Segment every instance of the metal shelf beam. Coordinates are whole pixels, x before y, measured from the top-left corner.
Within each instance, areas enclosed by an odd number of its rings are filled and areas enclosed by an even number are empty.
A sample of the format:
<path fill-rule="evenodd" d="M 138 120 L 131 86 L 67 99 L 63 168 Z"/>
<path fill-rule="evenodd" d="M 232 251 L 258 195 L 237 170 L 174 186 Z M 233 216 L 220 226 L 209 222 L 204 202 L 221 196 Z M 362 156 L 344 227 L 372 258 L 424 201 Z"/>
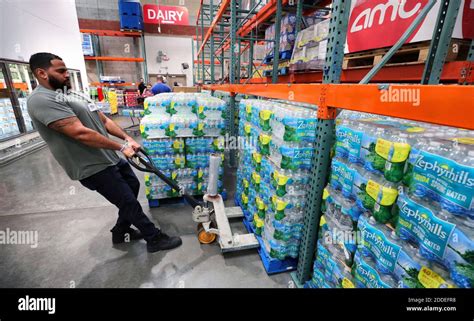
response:
<path fill-rule="evenodd" d="M 320 105 L 319 109 L 327 109 L 331 107 L 381 115 L 441 125 L 450 126 L 474 130 L 474 99 L 474 86 L 463 86 L 459 85 L 445 86 L 412 84 L 414 85 L 392 84 L 369 84 L 365 85 L 357 84 L 254 84 L 246 85 L 229 84 L 225 85 L 205 85 L 205 89 L 277 99 L 288 100 L 290 96 L 297 102 Z M 382 96 L 386 90 L 388 94 L 415 92 L 421 97 L 418 105 L 413 102 L 384 102 Z"/>
<path fill-rule="evenodd" d="M 199 49 L 197 55 L 199 56 L 204 47 L 204 46 L 209 39 L 214 29 L 224 13 L 227 9 L 231 1 L 232 0 L 223 0 L 216 15 L 213 20 L 206 34 L 203 38 L 203 41 L 200 48 Z"/>
<path fill-rule="evenodd" d="M 400 83 L 420 83 L 423 75 L 424 64 L 408 64 L 406 65 L 392 65 L 384 66 L 371 80 L 371 82 Z M 468 61 L 454 61 L 445 63 L 441 76 L 442 83 L 464 83 L 471 73 L 470 71 L 474 66 L 474 64 Z M 313 71 L 307 72 L 294 73 L 287 75 L 278 77 L 278 83 L 322 83 L 323 71 Z M 341 83 L 359 83 L 372 67 L 362 67 L 364 68 L 343 69 L 340 79 Z M 255 83 L 259 84 L 266 83 L 271 83 L 271 77 L 265 77 L 263 78 L 254 78 L 246 83 L 250 84 Z M 469 82 L 472 83 L 474 81 L 471 77 Z"/>

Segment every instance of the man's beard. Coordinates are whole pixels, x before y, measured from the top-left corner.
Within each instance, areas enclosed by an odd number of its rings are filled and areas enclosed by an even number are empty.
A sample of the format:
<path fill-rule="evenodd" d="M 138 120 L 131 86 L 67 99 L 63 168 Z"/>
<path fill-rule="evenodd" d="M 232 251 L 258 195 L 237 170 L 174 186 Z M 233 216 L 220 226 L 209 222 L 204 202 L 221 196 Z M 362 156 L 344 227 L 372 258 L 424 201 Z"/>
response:
<path fill-rule="evenodd" d="M 67 80 L 63 82 L 58 81 L 56 78 L 49 76 L 48 78 L 48 82 L 51 87 L 55 90 L 63 90 L 65 91 L 64 94 L 67 94 L 67 91 L 71 89 L 71 85 L 70 80 Z"/>

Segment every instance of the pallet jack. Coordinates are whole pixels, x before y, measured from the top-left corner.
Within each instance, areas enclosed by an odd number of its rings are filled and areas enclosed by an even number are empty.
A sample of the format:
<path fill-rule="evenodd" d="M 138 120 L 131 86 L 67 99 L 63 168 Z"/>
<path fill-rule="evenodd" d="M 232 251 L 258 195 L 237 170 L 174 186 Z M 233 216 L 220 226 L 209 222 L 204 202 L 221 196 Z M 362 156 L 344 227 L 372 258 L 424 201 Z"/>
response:
<path fill-rule="evenodd" d="M 198 201 L 181 188 L 178 183 L 168 177 L 155 167 L 152 159 L 142 147 L 133 157 L 128 159 L 129 164 L 140 171 L 152 173 L 156 175 L 164 182 L 179 193 L 193 209 L 192 216 L 193 221 L 198 223 L 197 230 L 197 235 L 198 239 L 201 244 L 211 244 L 217 239 L 223 253 L 255 248 L 259 248 L 259 243 L 254 234 L 233 234 L 230 226 L 229 219 L 244 217 L 242 210 L 239 206 L 225 208 L 222 196 L 218 194 L 217 190 L 218 172 L 221 160 L 221 156 L 217 154 L 210 154 L 209 181 L 207 193 L 203 197 L 203 202 Z"/>

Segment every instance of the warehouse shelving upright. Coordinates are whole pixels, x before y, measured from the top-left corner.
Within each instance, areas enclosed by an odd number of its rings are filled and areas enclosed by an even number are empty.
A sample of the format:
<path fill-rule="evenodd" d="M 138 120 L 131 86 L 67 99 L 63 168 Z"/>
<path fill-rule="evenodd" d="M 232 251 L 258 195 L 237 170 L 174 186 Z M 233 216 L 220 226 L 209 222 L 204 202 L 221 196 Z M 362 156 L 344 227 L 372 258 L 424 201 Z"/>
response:
<path fill-rule="evenodd" d="M 472 71 L 474 50 L 472 41 L 467 61 L 444 63 L 460 1 L 442 1 L 429 52 L 429 58 L 426 64 L 385 67 L 377 64 L 373 67 L 354 70 L 343 70 L 344 44 L 346 40 L 347 24 L 351 4 L 351 0 L 335 0 L 333 1 L 319 1 L 320 5 L 332 3 L 332 13 L 330 23 L 330 33 L 325 66 L 322 72 L 275 77 L 275 64 L 271 79 L 263 79 L 258 81 L 238 80 L 232 71 L 237 61 L 236 55 L 230 54 L 230 64 L 229 81 L 224 84 L 213 83 L 202 87 L 212 91 L 227 91 L 234 97 L 238 94 L 289 100 L 291 96 L 294 101 L 314 104 L 318 105 L 318 120 L 316 146 L 312 161 L 308 203 L 305 212 L 303 235 L 297 271 L 291 275 L 297 285 L 301 286 L 309 279 L 314 258 L 315 248 L 321 210 L 322 193 L 327 181 L 330 163 L 330 151 L 334 141 L 335 120 L 338 109 L 344 109 L 474 130 L 474 107 L 472 99 L 474 91 Z M 233 53 L 240 53 L 236 44 L 237 37 L 245 37 L 263 23 L 272 19 L 277 23 L 284 6 L 289 2 L 284 0 L 272 0 L 255 14 L 242 26 L 237 27 L 238 0 L 222 2 L 205 36 L 201 28 L 202 38 L 198 55 L 202 55 L 202 62 L 206 57 L 202 49 L 207 46 L 218 55 L 228 49 Z M 418 107 L 408 102 L 382 102 L 381 98 L 382 91 L 391 89 L 406 90 L 418 90 L 422 98 Z M 230 33 L 223 46 L 213 47 L 207 44 L 224 13 L 230 11 Z M 302 1 L 297 1 L 297 18 L 300 22 L 303 9 Z M 235 114 L 235 102 L 231 98 L 230 111 Z M 370 81 L 375 82 L 390 82 L 393 84 L 366 84 Z M 437 85 L 440 81 L 456 85 Z M 202 84 L 206 84 L 206 77 L 201 77 Z M 235 134 L 233 128 L 228 133 Z M 434 5 L 432 0 L 427 5 Z M 414 24 L 409 29 L 414 30 Z M 361 84 L 347 84 L 355 82 Z"/>
<path fill-rule="evenodd" d="M 96 65 L 98 77 L 100 81 L 100 75 L 104 75 L 102 61 L 117 62 L 130 62 L 141 63 L 141 68 L 145 82 L 148 82 L 148 74 L 146 60 L 145 40 L 143 32 L 133 31 L 104 30 L 88 29 L 80 29 L 80 32 L 86 34 L 90 34 L 92 38 L 92 46 L 95 56 L 84 56 L 85 61 L 92 60 L 96 61 Z M 130 37 L 134 39 L 139 39 L 141 57 L 104 56 L 101 56 L 100 37 Z M 114 86 L 132 86 L 132 83 L 123 83 L 121 84 L 114 84 Z M 92 83 L 93 86 L 100 85 L 97 83 Z"/>

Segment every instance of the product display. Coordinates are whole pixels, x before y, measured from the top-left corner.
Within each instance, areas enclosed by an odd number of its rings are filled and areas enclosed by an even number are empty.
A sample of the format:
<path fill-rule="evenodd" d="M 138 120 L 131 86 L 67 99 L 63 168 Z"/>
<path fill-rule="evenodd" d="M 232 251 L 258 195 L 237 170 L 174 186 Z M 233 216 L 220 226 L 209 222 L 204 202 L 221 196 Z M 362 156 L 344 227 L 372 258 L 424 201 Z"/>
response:
<path fill-rule="evenodd" d="M 321 1 L 310 0 L 20 1 L 0 1 L 1 33 L 0 80 L 0 288 L 50 287 L 55 288 L 279 288 L 277 295 L 252 297 L 242 292 L 237 300 L 223 295 L 226 312 L 232 303 L 248 317 L 266 317 L 269 313 L 307 311 L 309 315 L 363 319 L 441 317 L 447 321 L 473 318 L 474 243 L 474 1 L 385 0 Z M 0 303 L 0 321 L 11 315 L 57 315 L 66 321 L 66 301 L 58 296 L 15 292 Z M 73 313 L 91 314 L 94 302 L 103 311 L 137 315 L 148 308 L 158 317 L 163 296 L 151 304 L 122 291 L 124 305 L 107 307 L 104 299 L 69 297 L 77 305 Z M 292 288 L 306 288 L 311 296 L 306 304 Z M 193 301 L 203 307 L 216 300 L 194 295 Z M 192 308 L 182 296 L 172 303 Z"/>
<path fill-rule="evenodd" d="M 139 96 L 137 92 L 125 92 L 124 96 L 125 98 L 125 105 L 129 107 L 134 107 L 138 105 L 139 105 L 137 100 L 138 96 Z"/>
<path fill-rule="evenodd" d="M 224 136 L 226 108 L 225 102 L 217 98 L 203 94 L 185 93 L 164 93 L 146 99 L 144 104 L 145 110 L 140 125 L 141 134 L 144 139 L 143 146 L 151 157 L 157 168 L 163 171 L 170 178 L 177 181 L 183 190 L 193 195 L 202 195 L 206 192 L 209 173 L 209 160 L 211 154 L 221 155 L 224 161 Z M 159 199 L 180 196 L 180 192 L 173 189 L 153 174 L 145 174 L 146 187 L 146 194 L 149 199 Z M 217 189 L 219 193 L 223 192 L 223 162 L 221 162 Z"/>
<path fill-rule="evenodd" d="M 239 111 L 240 118 L 239 129 L 239 136 L 243 137 L 245 143 L 241 155 L 238 173 L 237 194 L 244 209 L 248 219 L 252 224 L 257 235 L 261 235 L 267 252 L 272 257 L 282 260 L 288 257 L 297 258 L 303 224 L 302 223 L 307 191 L 303 188 L 308 182 L 308 170 L 314 147 L 316 121 L 316 110 L 306 109 L 301 106 L 274 101 L 256 100 L 241 100 Z"/>
<path fill-rule="evenodd" d="M 328 20 L 324 20 L 305 29 L 300 31 L 297 36 L 295 45 L 290 63 L 290 70 L 294 71 L 309 70 L 318 70 L 323 68 L 325 63 L 327 47 L 327 39 L 329 32 L 329 18 Z"/>
<path fill-rule="evenodd" d="M 323 276 L 328 267 L 322 265 L 329 252 L 331 257 L 352 270 L 353 281 L 356 287 L 388 288 L 449 288 L 453 287 L 472 288 L 474 284 L 474 262 L 472 256 L 474 252 L 473 208 L 474 186 L 471 182 L 474 175 L 474 153 L 472 132 L 451 128 L 369 115 L 362 116 L 352 112 L 347 112 L 340 115 L 336 129 L 336 140 L 328 185 L 324 194 L 324 213 L 312 279 L 306 287 L 332 287 L 338 283 Z"/>
<path fill-rule="evenodd" d="M 29 114 L 27 110 L 27 98 L 18 98 L 18 99 L 20 106 L 20 107 L 27 131 L 31 131 L 34 130 L 33 123 Z"/>
<path fill-rule="evenodd" d="M 0 99 L 0 139 L 5 138 L 16 135 L 20 133 L 16 119 L 10 99 Z"/>
<path fill-rule="evenodd" d="M 107 97 L 108 95 L 108 100 L 110 107 L 110 114 L 114 114 L 118 113 L 118 102 L 117 93 L 114 91 L 109 91 Z"/>
<path fill-rule="evenodd" d="M 288 57 L 279 57 L 285 59 L 289 59 L 295 43 L 295 39 L 296 35 L 295 30 L 296 20 L 296 16 L 292 14 L 288 14 L 282 17 L 280 25 L 280 34 L 279 51 L 280 55 L 284 53 L 288 53 Z M 274 55 L 274 42 L 268 41 L 265 46 L 266 58 L 272 59 Z M 275 40 L 275 25 L 273 24 L 265 30 L 265 40 Z"/>
<path fill-rule="evenodd" d="M 326 8 L 322 9 L 319 9 L 312 13 L 308 15 L 303 17 L 304 21 L 305 22 L 307 27 L 313 26 L 314 25 L 322 21 L 323 20 L 327 19 L 330 14 L 331 10 Z"/>
<path fill-rule="evenodd" d="M 226 103 L 217 98 L 203 94 L 185 93 L 171 94 L 165 93 L 147 98 L 144 105 L 145 109 L 144 114 L 146 115 L 141 121 L 140 129 L 143 138 L 183 137 L 213 137 L 225 134 Z"/>

